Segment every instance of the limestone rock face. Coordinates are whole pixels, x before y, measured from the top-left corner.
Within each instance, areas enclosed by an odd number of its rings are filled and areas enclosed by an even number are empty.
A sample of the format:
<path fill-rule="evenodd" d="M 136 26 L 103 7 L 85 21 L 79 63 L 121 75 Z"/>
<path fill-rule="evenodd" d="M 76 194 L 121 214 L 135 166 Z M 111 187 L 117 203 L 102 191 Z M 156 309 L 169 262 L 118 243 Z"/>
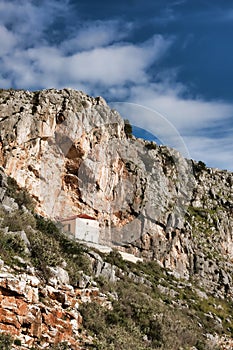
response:
<path fill-rule="evenodd" d="M 220 293 L 230 293 L 232 284 L 231 278 L 233 251 L 233 177 L 232 173 L 215 169 L 207 169 L 202 162 L 197 163 L 183 158 L 177 151 L 126 135 L 123 121 L 119 114 L 110 108 L 103 99 L 90 97 L 83 93 L 69 89 L 59 90 L 51 89 L 37 92 L 21 91 L 0 91 L 0 164 L 8 175 L 14 177 L 20 186 L 25 187 L 37 202 L 37 211 L 43 215 L 56 219 L 84 213 L 92 216 L 100 222 L 100 242 L 109 245 L 118 244 L 121 249 L 147 259 L 154 259 L 179 277 L 188 278 L 198 276 L 204 284 Z M 0 194 L 0 200 L 4 200 L 4 190 Z"/>
<path fill-rule="evenodd" d="M 20 349 L 27 349 L 38 345 L 38 349 L 47 348 L 51 345 L 67 342 L 72 350 L 84 349 L 83 344 L 89 339 L 84 331 L 80 332 L 82 325 L 82 317 L 78 309 L 79 305 L 83 303 L 95 302 L 105 306 L 110 302 L 103 293 L 99 293 L 99 289 L 95 287 L 83 288 L 74 288 L 70 285 L 62 283 L 57 279 L 56 287 L 49 285 L 45 285 L 42 280 L 32 273 L 25 273 L 17 274 L 7 266 L 0 266 L 0 328 L 1 332 L 9 333 L 21 342 L 21 346 L 13 348 Z"/>

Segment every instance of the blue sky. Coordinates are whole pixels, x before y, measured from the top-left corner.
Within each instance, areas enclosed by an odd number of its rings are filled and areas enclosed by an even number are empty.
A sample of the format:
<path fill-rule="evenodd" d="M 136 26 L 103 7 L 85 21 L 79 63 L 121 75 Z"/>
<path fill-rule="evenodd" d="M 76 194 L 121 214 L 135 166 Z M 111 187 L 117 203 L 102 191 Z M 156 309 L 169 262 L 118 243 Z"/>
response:
<path fill-rule="evenodd" d="M 0 0 L 0 88 L 19 88 L 33 90 L 53 87 L 58 88 L 71 87 L 96 96 L 101 95 L 109 102 L 117 102 L 126 103 L 123 109 L 127 111 L 128 103 L 139 105 L 129 117 L 133 124 L 148 131 L 161 138 L 158 125 L 162 120 L 165 143 L 173 146 L 172 138 L 174 133 L 182 138 L 190 157 L 204 161 L 210 166 L 233 170 L 233 64 L 233 1 L 205 0 L 146 0 L 111 1 L 39 0 Z"/>

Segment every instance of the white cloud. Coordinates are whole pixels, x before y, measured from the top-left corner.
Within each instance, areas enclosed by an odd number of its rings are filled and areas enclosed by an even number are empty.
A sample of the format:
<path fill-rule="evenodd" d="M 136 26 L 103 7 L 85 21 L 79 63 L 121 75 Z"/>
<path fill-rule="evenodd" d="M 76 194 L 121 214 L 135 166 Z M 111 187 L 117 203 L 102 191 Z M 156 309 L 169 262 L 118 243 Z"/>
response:
<path fill-rule="evenodd" d="M 229 122 L 233 115 L 233 105 L 217 101 L 206 101 L 199 99 L 187 99 L 183 98 L 180 92 L 184 91 L 184 87 L 172 85 L 169 88 L 165 82 L 166 89 L 162 84 L 153 84 L 133 86 L 130 91 L 130 95 L 128 99 L 134 103 L 130 104 L 115 104 L 115 108 L 120 110 L 124 118 L 128 117 L 133 124 L 142 128 L 152 133 L 165 144 L 177 149 L 186 157 L 205 161 L 207 165 L 222 168 L 232 169 L 233 159 L 233 152 L 232 135 L 228 127 Z M 208 127 L 215 131 L 215 135 L 212 136 L 211 131 L 208 132 Z M 216 133 L 219 129 L 219 135 L 216 139 Z M 225 136 L 227 130 L 230 136 Z M 222 128 L 218 129 L 220 124 Z M 206 136 L 199 136 L 204 134 Z"/>
<path fill-rule="evenodd" d="M 9 53 L 13 50 L 17 42 L 15 35 L 8 30 L 4 26 L 0 25 L 0 36 L 1 40 L 0 49 L 0 54 L 1 56 Z"/>
<path fill-rule="evenodd" d="M 117 44 L 106 47 L 96 48 L 92 50 L 80 52 L 69 57 L 63 58 L 64 66 L 64 72 L 66 72 L 66 76 L 69 81 L 85 82 L 89 84 L 102 84 L 108 87 L 116 85 L 121 86 L 129 82 L 137 84 L 139 81 L 146 83 L 148 80 L 147 71 L 151 64 L 160 58 L 166 50 L 170 43 L 171 42 L 165 40 L 160 36 L 156 36 L 151 40 L 139 46 L 137 45 L 122 43 Z"/>
<path fill-rule="evenodd" d="M 143 105 L 154 110 L 159 112 L 163 115 L 181 131 L 184 134 L 191 129 L 193 130 L 205 127 L 212 123 L 228 117 L 232 116 L 233 112 L 233 106 L 230 104 L 224 103 L 220 101 L 205 101 L 201 99 L 181 98 L 180 93 L 185 89 L 178 85 L 171 85 L 170 87 L 165 84 L 165 88 L 159 84 L 149 84 L 146 86 L 136 86 L 131 89 L 131 97 L 130 99 L 132 102 L 143 101 Z"/>
<path fill-rule="evenodd" d="M 176 149 L 185 157 L 190 158 L 190 154 L 188 149 L 180 133 L 175 126 L 166 118 L 155 110 L 149 108 L 144 104 L 142 99 L 140 104 L 134 103 L 121 102 L 111 103 L 111 106 L 120 112 L 120 113 L 124 119 L 129 119 L 131 123 L 135 126 L 139 127 L 149 132 L 162 142 L 165 145 L 167 145 Z"/>
<path fill-rule="evenodd" d="M 150 67 L 162 59 L 176 38 L 165 38 L 160 35 L 154 35 L 151 39 L 139 44 L 126 42 L 129 31 L 133 29 L 132 24 L 118 20 L 98 21 L 81 23 L 77 17 L 77 25 L 71 31 L 67 31 L 69 37 L 61 37 L 59 42 L 54 31 L 53 23 L 58 19 L 57 26 L 62 17 L 68 29 L 69 24 L 65 17 L 69 9 L 69 0 L 55 1 L 14 0 L 10 1 L 0 0 L 0 35 L 1 39 L 0 52 L 1 57 L 0 64 L 1 75 L 0 80 L 1 87 L 12 87 L 30 89 L 71 87 L 77 89 L 81 89 L 89 94 L 102 95 L 106 98 L 133 102 L 145 106 L 147 110 L 138 108 L 138 114 L 134 111 L 130 117 L 133 123 L 152 132 L 165 143 L 178 148 L 187 156 L 188 150 L 192 158 L 203 160 L 210 165 L 218 164 L 219 167 L 232 168 L 232 138 L 219 136 L 217 140 L 205 130 L 209 125 L 213 128 L 220 124 L 224 127 L 228 119 L 233 116 L 233 105 L 218 101 L 206 101 L 200 98 L 183 98 L 188 92 L 185 86 L 177 83 L 177 68 L 159 72 L 153 68 L 154 76 L 150 76 Z M 203 128 L 206 132 L 205 137 L 198 136 Z M 161 83 L 155 82 L 155 76 Z M 160 115 L 152 111 L 159 111 Z"/>
<path fill-rule="evenodd" d="M 0 63 L 0 70 L 7 72 L 11 79 L 11 82 L 18 88 L 25 88 L 34 89 L 46 87 L 57 87 L 61 79 L 62 65 L 62 60 L 58 50 L 54 48 L 44 47 L 20 51 L 22 50 L 17 50 L 9 57 L 5 56 Z"/>
<path fill-rule="evenodd" d="M 84 24 L 78 31 L 75 36 L 70 39 L 63 42 L 61 46 L 64 52 L 73 53 L 82 50 L 90 50 L 98 47 L 102 47 L 113 43 L 119 41 L 128 36 L 130 30 L 132 26 L 130 23 L 125 23 L 120 21 L 114 20 L 107 21 L 97 21 L 84 23 Z"/>
<path fill-rule="evenodd" d="M 42 88 L 51 87 L 53 83 L 56 87 L 69 86 L 74 86 L 78 88 L 81 84 L 95 88 L 98 84 L 103 92 L 103 87 L 117 89 L 121 86 L 123 92 L 125 84 L 147 83 L 148 77 L 147 73 L 150 66 L 160 58 L 169 47 L 171 40 L 165 39 L 160 35 L 156 35 L 148 41 L 138 45 L 121 41 L 127 36 L 132 24 L 118 20 L 98 21 L 83 23 L 79 25 L 77 20 L 77 32 L 74 36 L 74 29 L 69 33 L 70 37 L 64 38 L 58 43 L 50 44 L 53 33 L 49 33 L 52 24 L 58 16 L 64 17 L 69 5 L 69 1 L 48 1 L 36 2 L 32 0 L 26 2 L 13 0 L 9 2 L 0 0 L 0 24 L 3 23 L 0 32 L 3 41 L 0 50 L 2 54 L 0 68 L 5 80 L 11 81 L 11 85 L 20 88 Z"/>
<path fill-rule="evenodd" d="M 207 165 L 213 167 L 217 167 L 221 169 L 225 169 L 233 171 L 233 150 L 232 137 L 212 138 L 208 137 L 208 135 L 200 137 L 198 136 L 192 135 L 187 138 L 185 136 L 184 139 L 185 143 L 188 144 L 192 155 L 192 158 L 198 161 L 201 160 L 207 163 Z"/>
<path fill-rule="evenodd" d="M 0 24 L 11 29 L 12 34 L 17 34 L 18 40 L 22 48 L 36 46 L 46 42 L 46 36 L 45 32 L 58 16 L 62 17 L 66 15 L 68 8 L 68 0 L 61 1 L 59 0 L 42 1 L 36 4 L 36 2 L 32 0 L 12 0 L 11 2 L 3 0 L 0 0 Z"/>
<path fill-rule="evenodd" d="M 164 40 L 161 36 L 157 36 L 139 46 L 125 43 L 120 43 L 106 47 L 96 48 L 78 53 L 66 57 L 59 48 L 47 46 L 36 47 L 25 50 L 18 50 L 11 55 L 13 56 L 3 58 L 2 69 L 8 72 L 14 81 L 17 87 L 21 87 L 34 88 L 36 84 L 40 87 L 51 87 L 52 82 L 57 86 L 77 86 L 80 84 L 97 86 L 95 85 L 99 84 L 108 88 L 116 86 L 124 87 L 128 82 L 136 84 L 140 81 L 146 84 L 149 78 L 147 72 L 151 64 L 160 58 L 169 45 L 169 41 Z"/>
<path fill-rule="evenodd" d="M 151 63 L 156 53 L 147 49 L 141 48 L 131 44 L 125 45 L 115 45 L 105 48 L 100 48 L 92 50 L 93 51 L 84 52 L 74 55 L 68 59 L 69 63 L 66 70 L 69 78 L 73 78 L 73 79 L 95 83 L 101 83 L 107 86 L 111 86 L 117 84 L 124 84 L 127 82 L 146 81 L 146 70 Z"/>

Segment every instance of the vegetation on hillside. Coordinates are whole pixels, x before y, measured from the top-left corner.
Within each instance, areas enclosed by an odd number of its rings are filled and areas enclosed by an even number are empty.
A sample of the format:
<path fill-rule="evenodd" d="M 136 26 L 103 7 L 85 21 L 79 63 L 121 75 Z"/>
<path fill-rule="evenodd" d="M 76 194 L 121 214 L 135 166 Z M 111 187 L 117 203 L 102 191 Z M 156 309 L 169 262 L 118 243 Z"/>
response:
<path fill-rule="evenodd" d="M 70 277 L 70 282 L 74 285 L 76 284 L 81 270 L 87 273 L 90 273 L 90 263 L 86 255 L 87 249 L 76 241 L 71 240 L 58 228 L 57 224 L 34 213 L 34 205 L 33 201 L 25 190 L 19 188 L 15 180 L 8 178 L 8 184 L 7 195 L 14 199 L 18 205 L 18 209 L 13 211 L 9 211 L 0 206 L 0 255 L 7 265 L 13 266 L 18 262 L 17 255 L 24 259 L 26 263 L 29 263 L 36 267 L 43 277 L 49 276 L 48 266 L 56 266 L 66 262 L 66 268 Z M 23 230 L 26 235 L 21 234 Z"/>
<path fill-rule="evenodd" d="M 112 309 L 107 309 L 95 303 L 81 305 L 80 310 L 83 316 L 83 327 L 91 332 L 95 339 L 95 350 L 120 349 L 129 350 L 134 348 L 139 350 L 152 349 L 170 350 L 191 349 L 195 348 L 199 350 L 213 350 L 218 348 L 213 345 L 209 346 L 205 333 L 227 334 L 232 337 L 233 331 L 232 327 L 233 323 L 229 321 L 229 316 L 232 312 L 233 306 L 231 302 L 212 297 L 201 297 L 197 292 L 197 288 L 186 281 L 177 280 L 155 262 L 133 264 L 122 260 L 121 256 L 115 253 L 107 257 L 107 261 L 113 261 L 122 271 L 119 281 L 111 283 L 102 278 L 98 280 L 102 292 L 109 293 L 112 301 Z M 132 274 L 144 278 L 144 283 L 135 282 Z M 93 344 L 88 348 L 93 349 Z"/>
<path fill-rule="evenodd" d="M 112 307 L 107 308 L 96 303 L 82 303 L 79 310 L 83 317 L 83 329 L 93 336 L 94 342 L 86 345 L 86 349 L 107 350 L 111 349 L 124 350 L 143 350 L 150 349 L 173 350 L 190 349 L 194 347 L 198 350 L 214 350 L 213 346 L 208 347 L 206 333 L 233 336 L 233 322 L 232 317 L 233 305 L 230 300 L 222 300 L 206 294 L 193 284 L 185 281 L 175 279 L 169 272 L 162 268 L 154 261 L 134 264 L 123 260 L 120 254 L 116 250 L 103 257 L 106 262 L 116 267 L 118 280 L 114 283 L 109 281 L 102 277 L 95 278 L 101 291 L 109 297 Z M 33 208 L 33 202 L 25 191 L 19 189 L 14 181 L 9 180 L 7 194 L 13 198 L 18 205 L 18 210 L 8 211 L 1 206 L 0 211 L 0 257 L 9 265 L 13 267 L 17 264 L 22 271 L 26 264 L 32 264 L 45 280 L 48 275 L 48 266 L 57 266 L 65 262 L 71 285 L 76 286 L 81 270 L 90 275 L 92 273 L 87 248 L 68 238 L 55 223 L 35 214 Z M 0 332 L 0 349 L 11 349 L 13 338 Z M 46 348 L 52 350 L 65 350 L 69 348 L 68 344 L 62 343 Z M 25 231 L 28 242 L 24 238 L 20 231 Z M 195 212 L 202 219 L 203 215 Z M 22 257 L 21 261 L 16 257 Z M 204 296 L 200 296 L 202 292 Z"/>

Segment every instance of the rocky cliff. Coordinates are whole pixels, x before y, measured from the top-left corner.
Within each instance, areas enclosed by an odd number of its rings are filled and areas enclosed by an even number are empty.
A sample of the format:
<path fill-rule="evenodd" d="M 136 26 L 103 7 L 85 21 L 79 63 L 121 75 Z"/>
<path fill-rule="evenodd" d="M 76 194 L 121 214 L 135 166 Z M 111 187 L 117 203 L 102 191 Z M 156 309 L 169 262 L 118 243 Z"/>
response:
<path fill-rule="evenodd" d="M 34 204 L 25 190 L 21 190 L 13 179 L 6 176 L 2 168 L 0 168 L 0 348 L 5 350 L 18 349 L 52 349 L 60 350 L 71 349 L 76 350 L 87 349 L 89 344 L 93 344 L 93 337 L 88 334 L 82 324 L 82 316 L 79 308 L 86 303 L 95 303 L 107 310 L 111 308 L 111 301 L 109 296 L 100 292 L 94 277 L 102 276 L 115 282 L 115 271 L 111 265 L 106 262 L 95 252 L 89 252 L 82 246 L 64 236 L 51 221 L 46 221 L 32 212 Z"/>
<path fill-rule="evenodd" d="M 233 327 L 232 300 L 227 293 L 223 292 L 220 297 L 201 287 L 194 279 L 186 280 L 175 278 L 171 270 L 162 267 L 155 261 L 133 263 L 124 261 L 118 251 L 112 250 L 108 255 L 88 249 L 60 231 L 54 223 L 37 215 L 33 210 L 34 204 L 25 189 L 20 189 L 14 179 L 6 176 L 2 168 L 0 168 L 0 345 L 0 349 L 9 350 L 15 349 L 20 350 L 69 350 L 93 349 L 100 350 L 118 349 L 123 350 L 139 349 L 144 350 L 150 349 L 177 350 L 231 350 L 233 345 L 232 334 Z"/>
<path fill-rule="evenodd" d="M 51 89 L 37 92 L 4 90 L 0 94 L 0 162 L 6 173 L 14 178 L 21 187 L 25 187 L 37 203 L 37 212 L 45 216 L 55 219 L 63 218 L 75 214 L 87 213 L 99 220 L 101 228 L 100 243 L 119 246 L 119 248 L 149 260 L 155 260 L 164 267 L 169 269 L 178 277 L 195 279 L 218 295 L 232 295 L 232 282 L 231 278 L 233 250 L 233 193 L 232 188 L 233 176 L 230 172 L 206 168 L 204 164 L 185 159 L 175 150 L 139 139 L 127 134 L 123 119 L 115 110 L 111 110 L 101 97 L 93 98 L 81 92 L 69 89 L 59 90 Z"/>
<path fill-rule="evenodd" d="M 17 349 L 86 349 L 93 348 L 105 350 L 110 348 L 127 349 L 231 349 L 233 324 L 232 314 L 233 228 L 233 174 L 224 170 L 209 169 L 203 163 L 185 159 L 175 150 L 133 137 L 119 114 L 109 108 L 101 97 L 93 98 L 83 93 L 69 89 L 59 91 L 54 89 L 36 92 L 5 90 L 0 91 L 0 206 L 0 330 L 11 333 L 16 341 L 10 346 Z M 62 218 L 83 213 L 90 215 L 100 222 L 100 242 L 143 258 L 145 262 L 136 264 L 127 263 L 114 251 L 108 255 L 89 251 L 60 232 L 54 224 L 38 215 L 58 221 Z M 0 347 L 8 341 L 0 334 Z"/>

